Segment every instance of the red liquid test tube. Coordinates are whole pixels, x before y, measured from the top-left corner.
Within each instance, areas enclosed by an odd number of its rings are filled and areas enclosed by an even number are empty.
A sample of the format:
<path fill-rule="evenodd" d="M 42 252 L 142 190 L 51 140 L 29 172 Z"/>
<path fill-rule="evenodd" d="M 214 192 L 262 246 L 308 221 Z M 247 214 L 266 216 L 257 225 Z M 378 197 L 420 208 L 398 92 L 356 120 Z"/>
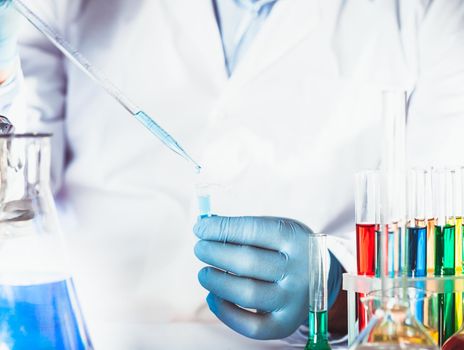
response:
<path fill-rule="evenodd" d="M 357 264 L 357 271 L 358 275 L 375 276 L 377 267 L 376 258 L 376 249 L 377 245 L 376 240 L 377 232 L 379 228 L 379 175 L 377 171 L 365 171 L 356 174 L 355 183 L 356 232 Z M 359 294 L 357 302 L 358 325 L 360 331 L 365 328 L 367 321 L 367 311 L 361 302 L 361 298 L 365 295 Z"/>

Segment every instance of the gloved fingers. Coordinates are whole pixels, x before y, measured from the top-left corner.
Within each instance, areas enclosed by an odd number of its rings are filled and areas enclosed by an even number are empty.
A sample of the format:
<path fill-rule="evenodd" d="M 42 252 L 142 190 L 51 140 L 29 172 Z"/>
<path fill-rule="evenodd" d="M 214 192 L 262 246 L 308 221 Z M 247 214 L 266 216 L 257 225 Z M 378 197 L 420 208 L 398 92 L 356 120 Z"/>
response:
<path fill-rule="evenodd" d="M 210 309 L 223 323 L 238 333 L 250 338 L 263 340 L 272 339 L 278 339 L 283 337 L 287 334 L 282 334 L 280 327 L 276 327 L 272 313 L 257 313 L 243 309 L 211 293 L 207 296 L 207 302 Z"/>
<path fill-rule="evenodd" d="M 287 257 L 283 254 L 279 252 L 248 246 L 229 244 L 225 244 L 217 242 L 201 240 L 195 245 L 195 255 L 202 261 L 207 264 L 242 277 L 246 277 L 271 282 L 279 281 L 285 276 L 287 264 Z"/>
<path fill-rule="evenodd" d="M 288 246 L 289 242 L 293 242 L 293 237 L 297 231 L 304 229 L 308 229 L 301 224 L 294 221 L 280 218 L 264 217 L 225 217 L 216 216 L 200 219 L 194 227 L 194 232 L 200 239 L 255 246 L 266 249 L 280 251 Z"/>
<path fill-rule="evenodd" d="M 206 267 L 200 271 L 198 277 L 201 284 L 207 290 L 221 298 L 239 306 L 244 308 L 253 309 L 269 312 L 275 311 L 281 308 L 285 297 L 285 292 L 279 288 L 278 284 L 255 280 L 236 276 L 220 270 L 210 267 Z"/>

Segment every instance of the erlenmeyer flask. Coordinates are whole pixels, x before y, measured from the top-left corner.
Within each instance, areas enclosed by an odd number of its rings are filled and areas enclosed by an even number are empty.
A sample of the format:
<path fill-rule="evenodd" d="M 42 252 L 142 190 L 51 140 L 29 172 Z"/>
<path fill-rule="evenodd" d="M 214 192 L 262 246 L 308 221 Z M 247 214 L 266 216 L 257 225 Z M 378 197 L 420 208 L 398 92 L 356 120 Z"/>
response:
<path fill-rule="evenodd" d="M 374 292 L 369 294 L 363 301 L 371 316 L 368 325 L 350 348 L 354 350 L 374 349 L 389 350 L 405 349 L 424 350 L 438 350 L 438 347 L 425 329 L 416 319 L 412 311 L 410 305 L 416 305 L 419 299 L 424 297 L 425 292 L 412 288 L 405 289 L 397 288 L 386 290 L 383 298 L 381 292 Z"/>
<path fill-rule="evenodd" d="M 27 135 L 0 135 L 0 350 L 88 350 L 92 347 L 79 306 L 67 264 L 67 257 L 58 223 L 55 206 L 50 187 L 50 152 L 49 135 Z"/>

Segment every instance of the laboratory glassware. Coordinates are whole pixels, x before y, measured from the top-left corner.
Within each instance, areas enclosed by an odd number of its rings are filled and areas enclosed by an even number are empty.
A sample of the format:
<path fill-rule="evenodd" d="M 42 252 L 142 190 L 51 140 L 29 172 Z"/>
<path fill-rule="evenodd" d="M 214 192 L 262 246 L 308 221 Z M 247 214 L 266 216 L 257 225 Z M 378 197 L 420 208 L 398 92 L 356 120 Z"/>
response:
<path fill-rule="evenodd" d="M 382 208 L 380 213 L 381 225 L 381 238 L 385 240 L 385 244 L 379 243 L 386 250 L 385 254 L 381 254 L 381 258 L 386 261 L 381 265 L 388 269 L 383 274 L 381 270 L 380 275 L 384 284 L 386 278 L 393 277 L 394 271 L 391 271 L 391 260 L 396 260 L 398 274 L 406 276 L 407 253 L 406 249 L 407 241 L 407 236 L 405 232 L 406 208 L 406 110 L 407 92 L 399 90 L 387 90 L 382 92 L 382 110 L 383 132 L 380 177 L 381 198 L 380 202 Z M 399 243 L 399 247 L 396 249 L 389 249 L 391 239 Z M 394 255 L 395 250 L 399 253 Z"/>
<path fill-rule="evenodd" d="M 442 348 L 444 350 L 460 350 L 464 349 L 464 330 L 462 330 L 457 333 L 448 339 L 444 344 Z"/>
<path fill-rule="evenodd" d="M 407 226 L 406 231 L 408 242 L 408 262 L 407 267 L 408 277 L 425 277 L 427 273 L 427 234 L 426 211 L 426 171 L 422 169 L 413 169 L 408 172 L 407 183 L 407 202 L 408 206 L 407 211 Z M 416 310 L 415 315 L 419 322 L 424 322 L 424 300 L 421 297 L 415 306 Z M 416 286 L 425 288 L 425 284 Z"/>
<path fill-rule="evenodd" d="M 203 218 L 212 216 L 211 205 L 211 198 L 213 194 L 213 189 L 214 185 L 209 184 L 205 183 L 201 183 L 196 185 L 196 190 L 198 206 L 200 214 L 200 218 Z"/>
<path fill-rule="evenodd" d="M 328 339 L 328 290 L 327 292 L 328 263 L 327 236 L 324 234 L 310 234 L 309 238 L 308 248 L 309 260 L 309 330 L 308 339 L 305 350 L 331 350 Z"/>
<path fill-rule="evenodd" d="M 353 344 L 350 349 L 362 350 L 366 349 L 399 350 L 405 349 L 424 350 L 438 350 L 438 348 L 433 340 L 421 324 L 416 319 L 413 313 L 411 305 L 417 304 L 421 298 L 425 296 L 427 292 L 413 288 L 394 288 L 370 293 L 363 300 L 369 312 L 370 318 L 367 327 L 360 334 Z"/>
<path fill-rule="evenodd" d="M 411 169 L 408 175 L 408 212 L 407 225 L 408 247 L 408 261 L 407 268 L 409 277 L 422 277 L 426 276 L 427 270 L 427 227 L 425 210 L 426 190 L 426 172 L 422 169 Z"/>
<path fill-rule="evenodd" d="M 0 134 L 9 134 L 13 132 L 14 132 L 14 127 L 13 125 L 8 118 L 0 115 Z"/>
<path fill-rule="evenodd" d="M 424 178 L 424 192 L 426 227 L 427 236 L 426 237 L 426 254 L 427 258 L 426 262 L 427 268 L 427 276 L 434 277 L 435 265 L 435 223 L 434 212 L 432 202 L 432 180 L 431 169 L 429 168 L 424 170 L 423 176 Z M 423 319 L 418 318 L 423 322 L 424 327 L 430 331 L 428 332 L 433 332 L 433 338 L 438 340 L 438 328 L 438 295 L 433 298 L 425 298 L 424 300 Z M 421 221 L 417 221 L 420 225 Z"/>
<path fill-rule="evenodd" d="M 410 339 L 404 339 L 401 333 L 404 326 L 401 321 L 411 318 L 408 314 L 409 307 L 406 292 L 389 295 L 387 290 L 389 278 L 393 277 L 391 269 L 394 251 L 389 249 L 391 237 L 399 236 L 393 240 L 400 242 L 399 272 L 404 280 L 402 285 L 406 286 L 407 279 L 406 266 L 408 261 L 407 242 L 407 237 L 405 233 L 406 209 L 406 194 L 405 147 L 406 141 L 405 137 L 406 113 L 406 93 L 402 91 L 383 91 L 382 96 L 382 109 L 383 133 L 379 187 L 380 199 L 380 221 L 377 252 L 380 264 L 381 297 L 378 301 L 380 304 L 376 310 L 375 315 L 354 343 L 353 348 L 358 349 L 371 348 L 398 349 L 407 344 L 415 346 L 415 342 Z M 376 336 L 388 329 L 388 333 L 384 338 Z M 428 346 L 427 341 L 418 344 Z M 402 317 L 398 318 L 401 313 Z"/>
<path fill-rule="evenodd" d="M 455 232 L 457 236 L 459 235 L 460 239 L 456 238 L 456 255 L 459 251 L 462 255 L 464 252 L 462 245 L 463 244 L 462 235 L 464 233 L 462 219 L 464 212 L 464 167 L 457 170 L 457 180 L 458 184 L 456 193 L 457 195 L 456 204 L 456 230 Z M 462 293 L 456 293 L 455 305 L 456 307 L 456 325 L 461 325 L 459 330 L 444 343 L 443 348 L 445 350 L 453 350 L 464 349 L 464 323 L 462 323 L 463 308 L 462 297 Z M 460 259 L 456 259 L 456 274 L 461 274 L 464 272 L 462 265 L 463 258 L 460 254 Z"/>
<path fill-rule="evenodd" d="M 463 243 L 463 226 L 464 204 L 464 168 L 460 168 L 456 169 L 456 177 L 455 200 L 455 242 L 456 240 L 455 249 L 455 274 L 460 276 L 463 272 L 462 266 L 463 262 L 463 251 L 462 247 Z M 463 302 L 463 297 L 462 293 L 455 293 L 456 317 L 456 327 L 461 327 L 463 320 L 463 310 L 461 306 Z"/>
<path fill-rule="evenodd" d="M 433 191 L 433 203 L 435 218 L 435 276 L 451 276 L 455 274 L 455 221 L 454 204 L 456 173 L 454 170 L 444 169 L 434 169 L 432 173 Z M 455 297 L 453 293 L 443 293 L 439 295 L 438 314 L 439 344 L 442 345 L 448 338 L 454 334 L 456 330 L 455 323 Z"/>
<path fill-rule="evenodd" d="M 435 220 L 433 207 L 432 192 L 432 174 L 431 176 L 432 169 L 426 169 L 425 172 L 425 210 L 427 230 L 427 275 L 434 276 L 435 266 Z"/>
<path fill-rule="evenodd" d="M 79 305 L 70 272 L 62 235 L 60 231 L 54 202 L 50 187 L 50 150 L 49 135 L 42 134 L 0 135 L 0 330 L 0 349 L 19 350 L 27 349 L 42 350 L 91 350 L 92 346 Z"/>
<path fill-rule="evenodd" d="M 358 275 L 374 276 L 376 273 L 376 269 L 379 264 L 376 260 L 377 252 L 377 238 L 379 223 L 379 172 L 371 170 L 357 173 L 355 176 L 355 205 L 356 227 L 356 243 L 357 271 Z M 358 322 L 359 330 L 362 330 L 366 324 L 366 311 L 360 300 L 361 294 L 358 299 Z"/>
<path fill-rule="evenodd" d="M 171 135 L 158 124 L 146 113 L 141 108 L 135 104 L 118 88 L 113 84 L 105 74 L 92 64 L 77 50 L 73 47 L 59 34 L 49 25 L 43 20 L 28 6 L 21 0 L 12 0 L 14 8 L 22 15 L 38 30 L 43 34 L 74 64 L 84 73 L 95 82 L 126 109 L 133 117 L 141 123 L 166 146 L 174 152 L 192 163 L 198 172 L 201 170 L 201 166 L 196 162 L 190 156 Z"/>

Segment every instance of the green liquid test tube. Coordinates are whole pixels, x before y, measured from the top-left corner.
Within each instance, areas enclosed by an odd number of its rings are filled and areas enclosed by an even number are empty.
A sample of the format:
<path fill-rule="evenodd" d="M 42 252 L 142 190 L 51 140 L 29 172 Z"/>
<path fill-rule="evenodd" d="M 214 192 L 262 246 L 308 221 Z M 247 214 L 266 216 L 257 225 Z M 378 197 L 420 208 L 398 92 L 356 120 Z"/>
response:
<path fill-rule="evenodd" d="M 323 234 L 311 234 L 309 238 L 308 255 L 309 253 L 309 332 L 308 339 L 305 350 L 330 350 L 331 347 L 328 340 L 328 302 L 327 295 L 328 261 L 327 236 Z"/>
<path fill-rule="evenodd" d="M 435 216 L 435 276 L 451 276 L 455 274 L 455 206 L 456 176 L 455 171 L 444 169 L 434 170 L 432 175 L 433 187 L 433 201 Z M 454 293 L 443 293 L 438 295 L 438 315 L 439 337 L 439 345 L 442 346 L 444 342 L 454 334 L 456 330 L 455 320 L 456 314 Z"/>

